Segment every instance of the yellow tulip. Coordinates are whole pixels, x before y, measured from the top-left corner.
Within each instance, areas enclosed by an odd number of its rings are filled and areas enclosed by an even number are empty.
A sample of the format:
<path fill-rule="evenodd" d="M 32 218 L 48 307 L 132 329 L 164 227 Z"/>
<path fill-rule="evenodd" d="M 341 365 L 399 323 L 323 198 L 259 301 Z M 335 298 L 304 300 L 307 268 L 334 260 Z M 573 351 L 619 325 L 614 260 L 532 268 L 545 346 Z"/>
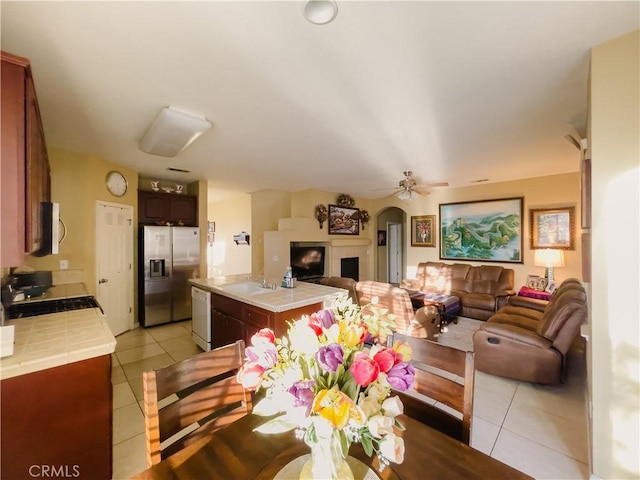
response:
<path fill-rule="evenodd" d="M 340 326 L 339 343 L 345 347 L 349 348 L 353 348 L 360 344 L 363 340 L 365 332 L 365 329 L 359 325 L 350 324 L 344 320 L 340 322 Z"/>
<path fill-rule="evenodd" d="M 354 405 L 352 400 L 347 395 L 336 388 L 321 390 L 316 396 L 313 407 L 313 412 L 317 413 L 331 424 L 334 428 L 341 429 L 346 425 L 350 417 L 351 408 Z"/>
<path fill-rule="evenodd" d="M 393 350 L 394 350 L 399 353 L 402 357 L 402 361 L 404 362 L 408 362 L 411 360 L 412 354 L 412 350 L 410 346 L 406 344 L 401 343 L 400 341 L 396 341 L 393 346 Z"/>

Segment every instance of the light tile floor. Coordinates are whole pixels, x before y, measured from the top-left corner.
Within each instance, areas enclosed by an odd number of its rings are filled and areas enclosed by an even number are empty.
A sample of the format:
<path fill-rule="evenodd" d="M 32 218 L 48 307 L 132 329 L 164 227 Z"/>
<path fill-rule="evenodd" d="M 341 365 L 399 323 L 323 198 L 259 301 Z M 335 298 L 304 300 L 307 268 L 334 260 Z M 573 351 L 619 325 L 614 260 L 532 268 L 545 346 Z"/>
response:
<path fill-rule="evenodd" d="M 539 386 L 476 372 L 473 425 L 471 446 L 538 479 L 589 479 L 585 388 L 586 384 L 586 368 L 583 348 L 574 348 L 569 357 L 567 383 L 558 387 Z M 144 419 L 142 412 L 142 371 L 163 367 L 201 352 L 191 339 L 189 321 L 143 329 L 139 328 L 118 336 L 116 350 L 112 357 L 112 377 L 114 402 L 113 475 L 114 480 L 123 480 L 145 469 Z M 472 350 L 471 335 L 481 322 L 460 317 L 458 324 L 451 324 L 446 332 L 440 336 L 439 342 L 458 348 Z"/>

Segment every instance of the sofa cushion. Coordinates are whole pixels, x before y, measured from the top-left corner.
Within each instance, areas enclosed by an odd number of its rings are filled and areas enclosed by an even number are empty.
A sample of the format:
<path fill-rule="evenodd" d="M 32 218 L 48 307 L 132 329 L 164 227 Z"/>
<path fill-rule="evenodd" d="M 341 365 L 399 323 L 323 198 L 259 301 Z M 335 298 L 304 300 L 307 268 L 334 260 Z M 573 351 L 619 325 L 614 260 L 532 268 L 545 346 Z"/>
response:
<path fill-rule="evenodd" d="M 495 296 L 487 293 L 467 293 L 463 298 L 463 302 L 464 306 L 472 308 L 479 308 L 493 311 L 495 307 Z"/>
<path fill-rule="evenodd" d="M 538 328 L 539 322 L 537 319 L 523 315 L 519 315 L 512 313 L 503 312 L 502 308 L 499 312 L 491 316 L 487 323 L 494 323 L 506 325 L 510 325 L 523 328 L 536 333 Z"/>

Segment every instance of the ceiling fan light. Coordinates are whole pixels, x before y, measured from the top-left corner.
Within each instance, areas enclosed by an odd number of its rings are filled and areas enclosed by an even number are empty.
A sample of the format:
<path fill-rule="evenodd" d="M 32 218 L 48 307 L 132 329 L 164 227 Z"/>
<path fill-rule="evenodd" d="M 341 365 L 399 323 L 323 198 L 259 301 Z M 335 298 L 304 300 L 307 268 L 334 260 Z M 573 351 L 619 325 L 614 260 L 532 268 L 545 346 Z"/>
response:
<path fill-rule="evenodd" d="M 409 200 L 411 200 L 417 196 L 416 192 L 415 192 L 411 190 L 401 190 L 396 194 L 397 198 L 404 201 Z"/>
<path fill-rule="evenodd" d="M 204 116 L 180 110 L 170 106 L 164 108 L 148 129 L 139 142 L 139 149 L 144 152 L 155 155 L 167 157 L 173 157 L 193 142 L 203 133 L 213 126 Z"/>
<path fill-rule="evenodd" d="M 332 0 L 309 0 L 303 4 L 303 16 L 310 22 L 319 25 L 323 25 L 329 23 L 337 16 L 338 10 L 336 2 Z"/>

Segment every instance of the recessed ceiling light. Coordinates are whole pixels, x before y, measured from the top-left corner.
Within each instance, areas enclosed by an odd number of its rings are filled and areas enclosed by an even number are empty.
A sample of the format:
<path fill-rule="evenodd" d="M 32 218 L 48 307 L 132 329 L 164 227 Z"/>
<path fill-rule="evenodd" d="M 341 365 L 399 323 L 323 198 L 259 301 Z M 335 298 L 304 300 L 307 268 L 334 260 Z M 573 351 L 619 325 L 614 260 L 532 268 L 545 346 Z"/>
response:
<path fill-rule="evenodd" d="M 338 8 L 336 2 L 332 0 L 309 0 L 303 4 L 303 16 L 310 22 L 319 25 L 323 25 L 332 21 L 336 16 L 338 12 Z"/>

